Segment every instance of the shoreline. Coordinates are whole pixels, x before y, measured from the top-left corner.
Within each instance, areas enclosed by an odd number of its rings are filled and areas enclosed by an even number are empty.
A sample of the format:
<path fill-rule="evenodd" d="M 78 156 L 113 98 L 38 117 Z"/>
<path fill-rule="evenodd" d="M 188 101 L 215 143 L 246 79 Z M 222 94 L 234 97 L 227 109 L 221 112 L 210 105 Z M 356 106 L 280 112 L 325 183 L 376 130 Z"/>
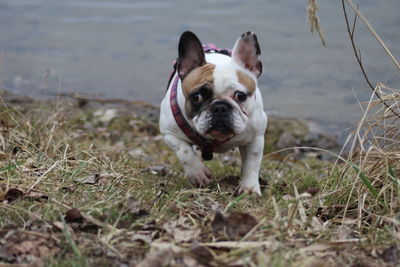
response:
<path fill-rule="evenodd" d="M 268 114 L 268 125 L 266 133 L 266 144 L 265 153 L 267 153 L 294 148 L 292 152 L 290 150 L 279 153 L 285 156 L 290 154 L 293 159 L 298 160 L 307 157 L 314 157 L 325 160 L 331 159 L 331 157 L 325 153 L 317 152 L 310 149 L 295 149 L 295 147 L 316 147 L 337 152 L 341 150 L 340 136 L 330 134 L 324 131 L 317 123 L 309 122 L 293 117 L 286 117 L 275 114 Z M 5 90 L 0 90 L 0 99 L 6 104 L 19 107 L 37 107 L 47 103 L 64 102 L 77 108 L 88 114 L 95 113 L 102 114 L 109 112 L 110 120 L 118 116 L 118 113 L 123 114 L 131 112 L 133 116 L 153 129 L 152 132 L 158 134 L 159 107 L 150 103 L 141 101 L 134 101 L 117 98 L 103 98 L 89 95 L 72 93 L 49 97 L 44 99 L 38 99 L 33 97 L 21 95 Z"/>

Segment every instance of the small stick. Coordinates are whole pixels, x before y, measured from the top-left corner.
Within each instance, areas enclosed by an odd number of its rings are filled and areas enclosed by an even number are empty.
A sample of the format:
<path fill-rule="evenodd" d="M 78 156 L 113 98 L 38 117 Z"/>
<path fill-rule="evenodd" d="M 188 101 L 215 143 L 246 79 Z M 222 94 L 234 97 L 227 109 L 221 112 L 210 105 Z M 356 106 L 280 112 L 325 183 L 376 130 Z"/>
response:
<path fill-rule="evenodd" d="M 382 102 L 388 110 L 392 110 L 390 111 L 399 118 L 400 118 L 400 114 L 398 113 L 385 102 L 372 84 L 364 68 L 364 66 L 361 60 L 361 57 L 360 52 L 357 48 L 354 38 L 354 34 L 356 18 L 354 20 L 352 29 L 351 29 L 344 0 L 341 0 L 343 12 L 348 32 L 353 50 L 355 56 L 362 73 L 366 81 L 370 88 L 374 93 Z M 351 2 L 352 6 L 356 13 L 355 15 L 356 17 L 360 15 L 362 15 L 363 23 L 367 22 L 365 18 L 359 10 L 355 7 L 354 3 Z M 395 64 L 399 65 L 398 64 L 394 57 L 392 56 L 392 60 L 394 60 Z M 349 5 L 351 0 L 345 0 L 349 3 Z M 381 41 L 381 45 L 382 43 L 384 44 L 382 40 L 379 38 Z M 389 52 L 389 57 L 391 54 L 389 50 Z M 375 35 L 375 38 L 377 38 L 377 35 Z M 374 30 L 373 33 L 375 32 Z M 399 68 L 400 70 L 400 65 Z"/>
<path fill-rule="evenodd" d="M 393 55 L 389 49 L 372 26 L 361 12 L 355 5 L 352 1 L 353 0 L 346 0 L 352 8 L 361 19 L 371 32 L 377 41 L 379 42 L 386 52 L 397 68 L 400 70 L 400 65 Z"/>
<path fill-rule="evenodd" d="M 36 180 L 34 184 L 30 185 L 32 186 L 27 190 L 26 194 L 27 194 L 37 185 L 44 179 L 46 175 L 50 172 L 57 166 L 60 161 L 61 160 L 58 160 L 47 170 Z"/>

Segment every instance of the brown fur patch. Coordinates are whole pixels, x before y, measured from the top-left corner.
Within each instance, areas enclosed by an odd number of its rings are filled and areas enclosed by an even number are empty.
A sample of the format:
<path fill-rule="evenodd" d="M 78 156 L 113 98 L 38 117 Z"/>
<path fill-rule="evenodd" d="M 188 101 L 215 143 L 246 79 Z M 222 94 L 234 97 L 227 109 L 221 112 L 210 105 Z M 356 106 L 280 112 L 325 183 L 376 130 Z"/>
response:
<path fill-rule="evenodd" d="M 186 76 L 182 82 L 182 86 L 183 92 L 186 98 L 193 92 L 193 90 L 197 89 L 203 85 L 205 84 L 209 84 L 212 86 L 214 80 L 213 75 L 215 67 L 215 66 L 216 65 L 208 63 L 204 65 L 193 70 Z"/>
<path fill-rule="evenodd" d="M 251 95 L 255 92 L 256 88 L 256 83 L 254 79 L 249 75 L 244 72 L 239 70 L 238 72 L 237 70 L 237 74 L 239 82 L 240 83 L 246 88 L 249 95 Z"/>

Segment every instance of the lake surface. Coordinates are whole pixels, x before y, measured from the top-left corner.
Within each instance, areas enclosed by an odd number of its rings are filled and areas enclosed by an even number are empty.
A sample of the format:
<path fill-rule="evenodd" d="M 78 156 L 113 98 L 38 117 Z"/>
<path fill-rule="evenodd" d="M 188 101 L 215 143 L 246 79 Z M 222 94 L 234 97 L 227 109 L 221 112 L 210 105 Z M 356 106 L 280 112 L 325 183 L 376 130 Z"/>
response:
<path fill-rule="evenodd" d="M 323 47 L 317 35 L 311 35 L 306 18 L 306 1 L 286 0 L 262 0 L 250 1 L 228 0 L 213 1 L 157 0 L 126 1 L 84 0 L 1 0 L 0 5 L 0 76 L 3 88 L 16 92 L 40 97 L 59 92 L 75 92 L 95 94 L 106 97 L 117 97 L 135 100 L 144 100 L 156 104 L 161 101 L 172 61 L 177 55 L 177 42 L 182 31 L 193 30 L 202 41 L 215 43 L 220 47 L 231 48 L 243 31 L 251 30 L 257 32 L 262 51 L 264 72 L 258 83 L 264 97 L 265 107 L 268 112 L 297 117 L 318 123 L 328 130 L 342 131 L 361 117 L 361 110 L 357 101 L 366 101 L 370 96 L 370 91 L 366 86 L 354 59 L 346 31 L 340 1 L 319 1 L 321 24 L 326 33 L 327 46 Z M 375 27 L 395 56 L 400 57 L 400 0 L 359 0 L 360 8 Z M 362 24 L 358 23 L 357 40 L 360 46 L 363 60 L 372 81 L 381 81 L 392 87 L 400 87 L 400 76 L 382 49 Z"/>

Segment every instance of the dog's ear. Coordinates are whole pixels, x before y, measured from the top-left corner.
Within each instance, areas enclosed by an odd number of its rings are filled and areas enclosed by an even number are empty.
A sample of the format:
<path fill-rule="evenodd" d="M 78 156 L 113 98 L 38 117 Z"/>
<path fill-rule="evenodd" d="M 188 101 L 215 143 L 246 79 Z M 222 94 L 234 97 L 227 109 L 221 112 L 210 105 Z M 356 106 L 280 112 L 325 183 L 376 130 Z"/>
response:
<path fill-rule="evenodd" d="M 257 38 L 256 33 L 248 31 L 242 34 L 235 44 L 232 53 L 232 60 L 243 67 L 254 73 L 257 78 L 261 75 L 262 71 L 262 63 L 260 59 L 261 53 L 260 47 Z"/>
<path fill-rule="evenodd" d="M 187 31 L 182 34 L 180 38 L 178 50 L 179 54 L 178 61 L 178 71 L 179 77 L 183 80 L 186 75 L 191 71 L 196 68 L 206 64 L 205 58 L 205 54 L 202 45 L 200 41 L 194 33 L 189 31 Z"/>

